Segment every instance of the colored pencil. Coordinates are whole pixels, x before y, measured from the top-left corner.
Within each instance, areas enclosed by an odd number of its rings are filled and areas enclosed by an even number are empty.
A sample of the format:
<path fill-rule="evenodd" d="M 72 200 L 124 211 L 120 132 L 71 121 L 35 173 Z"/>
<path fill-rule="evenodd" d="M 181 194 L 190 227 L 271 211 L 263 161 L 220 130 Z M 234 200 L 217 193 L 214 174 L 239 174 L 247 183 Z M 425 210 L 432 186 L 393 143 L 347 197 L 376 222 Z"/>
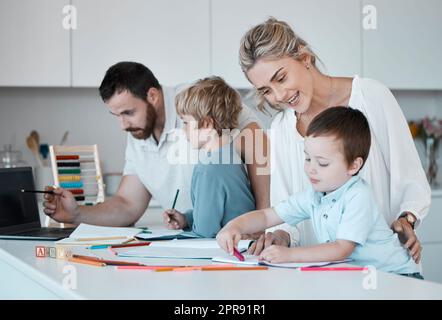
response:
<path fill-rule="evenodd" d="M 101 249 L 105 249 L 109 247 L 111 245 L 93 245 L 86 248 L 92 250 Z"/>
<path fill-rule="evenodd" d="M 68 261 L 77 263 L 90 265 L 95 266 L 103 267 L 107 265 L 106 264 L 102 262 L 93 261 L 85 259 L 75 258 L 69 258 Z"/>
<path fill-rule="evenodd" d="M 117 236 L 112 236 L 108 237 L 104 237 L 88 238 L 77 238 L 74 240 L 79 241 L 87 241 L 110 240 L 124 239 L 128 239 L 127 237 Z M 131 239 L 132 241 L 132 238 Z"/>
<path fill-rule="evenodd" d="M 121 261 L 111 260 L 107 260 L 89 256 L 78 255 L 74 254 L 73 257 L 74 258 L 82 259 L 90 261 L 94 261 L 96 262 L 103 263 L 106 265 L 115 265 L 134 266 L 144 266 L 144 265 L 139 263 L 133 262 Z"/>
<path fill-rule="evenodd" d="M 39 193 L 50 194 L 54 194 L 54 191 L 52 190 L 27 190 L 21 189 L 21 192 L 24 193 Z"/>
<path fill-rule="evenodd" d="M 147 246 L 151 244 L 151 242 L 141 242 L 139 243 L 127 244 L 111 245 L 111 248 L 119 248 L 130 247 L 143 246 Z"/>
<path fill-rule="evenodd" d="M 224 267 L 233 267 L 236 265 L 232 264 L 213 264 L 215 265 L 185 266 L 152 266 L 146 266 L 148 265 L 140 266 L 117 266 L 118 271 L 119 270 L 146 270 L 167 269 L 171 269 L 173 270 L 166 270 L 168 271 L 201 271 L 203 268 L 206 269 Z"/>
<path fill-rule="evenodd" d="M 244 256 L 240 253 L 238 249 L 234 247 L 233 250 L 233 254 L 238 260 L 243 261 L 245 260 Z"/>
<path fill-rule="evenodd" d="M 368 270 L 368 268 L 362 267 L 302 267 L 298 269 L 301 271 L 361 271 Z"/>
<path fill-rule="evenodd" d="M 241 271 L 260 270 L 268 270 L 268 267 L 264 266 L 252 266 L 248 267 L 226 267 L 208 268 L 202 268 L 202 271 Z"/>
<path fill-rule="evenodd" d="M 177 189 L 175 197 L 173 202 L 172 209 L 172 210 L 176 208 L 175 207 L 179 193 L 179 191 L 181 190 Z"/>
<path fill-rule="evenodd" d="M 150 271 L 148 270 L 154 271 L 158 269 L 170 269 L 176 268 L 181 266 L 147 266 L 146 265 L 142 266 L 129 266 L 125 265 L 123 266 L 117 266 L 116 268 L 119 270 L 143 270 Z M 182 266 L 183 267 L 188 267 L 186 266 Z M 171 271 L 173 270 L 169 270 Z"/>

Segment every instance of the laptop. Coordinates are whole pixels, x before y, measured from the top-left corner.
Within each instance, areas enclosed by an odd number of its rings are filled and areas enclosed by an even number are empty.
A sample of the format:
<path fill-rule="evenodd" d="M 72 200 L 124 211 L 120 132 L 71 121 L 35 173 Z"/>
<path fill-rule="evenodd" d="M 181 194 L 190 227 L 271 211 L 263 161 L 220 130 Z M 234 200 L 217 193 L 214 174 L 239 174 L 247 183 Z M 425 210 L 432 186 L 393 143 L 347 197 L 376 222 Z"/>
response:
<path fill-rule="evenodd" d="M 31 167 L 23 167 L 21 168 L 0 168 L 0 239 L 27 240 L 44 240 L 53 241 L 68 237 L 72 233 L 74 229 L 52 228 L 45 228 L 41 226 L 40 217 L 37 202 L 37 198 L 35 193 L 25 193 L 21 192 L 22 189 L 29 190 L 35 190 L 34 178 Z"/>

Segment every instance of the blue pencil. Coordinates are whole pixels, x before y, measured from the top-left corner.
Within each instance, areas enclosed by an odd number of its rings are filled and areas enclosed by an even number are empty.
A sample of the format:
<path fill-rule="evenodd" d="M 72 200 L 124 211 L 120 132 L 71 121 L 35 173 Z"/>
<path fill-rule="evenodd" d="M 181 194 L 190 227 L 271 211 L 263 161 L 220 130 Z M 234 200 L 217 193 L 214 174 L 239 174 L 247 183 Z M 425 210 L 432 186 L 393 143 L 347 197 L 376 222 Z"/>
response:
<path fill-rule="evenodd" d="M 98 249 L 105 249 L 109 247 L 110 246 L 112 245 L 94 245 L 87 248 L 93 250 Z"/>

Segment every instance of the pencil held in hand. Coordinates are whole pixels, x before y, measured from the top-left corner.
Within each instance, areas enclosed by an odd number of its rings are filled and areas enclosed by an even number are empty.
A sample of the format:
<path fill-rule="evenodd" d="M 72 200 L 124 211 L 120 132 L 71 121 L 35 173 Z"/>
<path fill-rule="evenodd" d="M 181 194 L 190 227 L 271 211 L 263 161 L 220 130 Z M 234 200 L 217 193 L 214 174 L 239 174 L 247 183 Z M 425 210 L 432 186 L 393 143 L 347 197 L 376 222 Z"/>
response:
<path fill-rule="evenodd" d="M 233 250 L 233 254 L 238 260 L 243 261 L 245 260 L 244 256 L 240 253 L 238 249 L 234 247 Z"/>
<path fill-rule="evenodd" d="M 37 193 L 50 194 L 54 194 L 54 191 L 52 190 L 29 190 L 21 189 L 21 192 L 24 193 Z"/>

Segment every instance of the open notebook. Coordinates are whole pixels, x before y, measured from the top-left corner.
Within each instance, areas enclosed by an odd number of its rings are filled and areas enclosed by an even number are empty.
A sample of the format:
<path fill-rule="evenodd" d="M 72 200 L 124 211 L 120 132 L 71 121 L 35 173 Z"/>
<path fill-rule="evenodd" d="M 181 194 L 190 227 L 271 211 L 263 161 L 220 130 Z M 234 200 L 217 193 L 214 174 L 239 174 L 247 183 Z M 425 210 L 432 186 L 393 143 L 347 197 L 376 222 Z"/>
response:
<path fill-rule="evenodd" d="M 123 257 L 154 258 L 168 258 L 191 259 L 212 259 L 213 257 L 222 255 L 225 252 L 220 248 L 215 239 L 211 239 L 199 238 L 200 239 L 177 240 L 178 239 L 167 241 L 159 241 L 153 242 L 148 246 L 133 248 L 129 248 L 116 250 L 118 256 Z M 238 245 L 238 249 L 242 252 L 246 251 L 251 241 L 252 240 L 241 240 Z"/>
<path fill-rule="evenodd" d="M 185 239 L 198 238 L 198 236 L 192 232 L 187 232 L 180 229 L 181 230 L 172 230 L 164 228 L 160 228 L 152 227 L 154 228 L 149 228 L 148 230 L 141 233 L 137 234 L 136 238 L 138 239 L 147 240 L 164 240 L 181 239 Z"/>
<path fill-rule="evenodd" d="M 236 258 L 232 256 L 225 254 L 211 258 L 213 262 L 222 262 L 231 264 L 232 263 L 236 264 L 251 265 L 263 265 L 275 267 L 290 268 L 313 267 L 318 267 L 330 265 L 334 264 L 345 263 L 351 261 L 351 259 L 329 262 L 321 262 L 299 263 L 272 263 L 265 261 L 259 261 L 258 256 L 250 255 L 244 255 L 245 261 L 240 261 Z"/>
<path fill-rule="evenodd" d="M 82 223 L 75 230 L 69 237 L 56 242 L 56 245 L 89 245 L 112 244 L 120 244 L 125 243 L 129 241 L 143 230 L 136 228 L 105 227 L 90 225 Z"/>

